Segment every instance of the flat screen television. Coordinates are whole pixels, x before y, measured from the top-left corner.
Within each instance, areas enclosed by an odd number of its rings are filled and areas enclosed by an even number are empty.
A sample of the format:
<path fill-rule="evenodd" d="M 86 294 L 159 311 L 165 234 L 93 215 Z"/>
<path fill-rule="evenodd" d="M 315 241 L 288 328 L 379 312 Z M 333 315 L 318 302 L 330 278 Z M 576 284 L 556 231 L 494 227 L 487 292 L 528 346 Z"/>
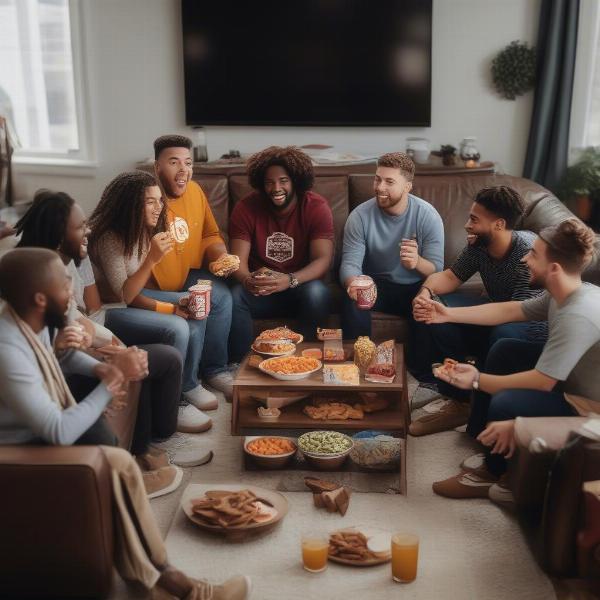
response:
<path fill-rule="evenodd" d="M 216 125 L 280 125 L 431 126 L 431 62 L 432 0 L 253 0 L 249 2 L 182 0 L 186 121 L 191 126 Z"/>

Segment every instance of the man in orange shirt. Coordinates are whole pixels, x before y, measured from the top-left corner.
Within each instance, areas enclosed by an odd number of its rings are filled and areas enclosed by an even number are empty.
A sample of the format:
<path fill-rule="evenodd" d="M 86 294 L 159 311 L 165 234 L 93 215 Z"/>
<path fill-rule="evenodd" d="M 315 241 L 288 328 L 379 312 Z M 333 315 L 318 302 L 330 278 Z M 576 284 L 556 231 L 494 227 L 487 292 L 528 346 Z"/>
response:
<path fill-rule="evenodd" d="M 227 367 L 227 343 L 231 322 L 232 301 L 229 289 L 215 274 L 225 278 L 238 267 L 219 269 L 220 263 L 224 257 L 228 256 L 226 247 L 205 195 L 199 185 L 191 180 L 193 168 L 191 153 L 192 143 L 189 138 L 177 135 L 165 135 L 155 140 L 155 170 L 164 196 L 168 229 L 173 241 L 173 247 L 152 270 L 152 277 L 142 294 L 163 302 L 177 305 L 179 300 L 198 279 L 211 280 L 212 284 L 210 313 L 207 319 L 196 322 L 205 326 L 195 327 L 188 344 L 188 359 L 191 352 L 194 360 L 188 362 L 194 366 L 192 372 L 184 373 L 184 398 L 201 410 L 216 401 L 214 395 L 200 384 L 198 377 L 198 367 L 205 381 L 230 397 L 232 392 L 232 377 Z M 186 312 L 178 307 L 176 311 L 177 315 L 187 318 Z"/>

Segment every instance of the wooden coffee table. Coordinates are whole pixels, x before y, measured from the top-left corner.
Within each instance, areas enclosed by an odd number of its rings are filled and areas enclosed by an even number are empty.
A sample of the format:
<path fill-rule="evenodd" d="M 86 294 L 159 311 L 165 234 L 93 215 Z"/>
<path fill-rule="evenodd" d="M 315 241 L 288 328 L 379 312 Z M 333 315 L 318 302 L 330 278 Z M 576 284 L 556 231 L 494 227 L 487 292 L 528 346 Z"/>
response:
<path fill-rule="evenodd" d="M 248 356 L 242 361 L 233 385 L 232 435 L 241 435 L 248 430 L 264 429 L 285 430 L 308 430 L 329 429 L 349 432 L 367 430 L 384 430 L 397 435 L 401 438 L 401 493 L 406 494 L 406 461 L 408 428 L 410 420 L 405 362 L 403 344 L 396 344 L 396 378 L 392 384 L 366 382 L 361 375 L 360 385 L 335 385 L 323 383 L 322 369 L 305 379 L 294 381 L 282 381 L 265 374 L 259 370 L 248 366 Z M 362 420 L 314 420 L 303 413 L 302 409 L 308 400 L 302 400 L 281 408 L 281 416 L 276 421 L 266 422 L 258 417 L 257 408 L 260 404 L 253 398 L 284 391 L 323 395 L 332 394 L 336 400 L 352 404 L 358 400 L 358 392 L 373 392 L 386 396 L 390 401 L 388 408 L 372 413 L 366 413 Z M 314 342 L 298 344 L 297 355 L 301 354 L 302 349 L 322 345 Z M 352 354 L 353 342 L 343 342 L 348 355 Z"/>

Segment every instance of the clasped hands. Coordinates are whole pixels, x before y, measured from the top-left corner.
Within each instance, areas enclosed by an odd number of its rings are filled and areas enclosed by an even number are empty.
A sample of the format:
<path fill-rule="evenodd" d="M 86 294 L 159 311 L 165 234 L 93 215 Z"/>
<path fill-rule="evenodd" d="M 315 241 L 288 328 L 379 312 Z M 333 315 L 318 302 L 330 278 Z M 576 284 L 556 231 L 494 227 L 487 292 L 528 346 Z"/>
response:
<path fill-rule="evenodd" d="M 255 296 L 265 296 L 274 293 L 282 292 L 290 288 L 290 279 L 289 274 L 272 271 L 267 275 L 260 269 L 253 272 L 244 280 L 243 285 L 247 291 Z"/>

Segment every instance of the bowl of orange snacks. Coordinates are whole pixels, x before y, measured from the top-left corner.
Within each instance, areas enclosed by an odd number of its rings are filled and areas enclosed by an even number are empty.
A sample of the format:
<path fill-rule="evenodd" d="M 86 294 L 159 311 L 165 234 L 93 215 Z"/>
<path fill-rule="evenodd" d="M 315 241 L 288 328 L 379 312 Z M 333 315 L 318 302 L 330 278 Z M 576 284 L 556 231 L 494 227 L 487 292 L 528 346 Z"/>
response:
<path fill-rule="evenodd" d="M 249 436 L 245 438 L 244 446 L 244 450 L 258 466 L 268 469 L 274 469 L 283 468 L 290 461 L 297 451 L 297 445 L 294 438 L 278 436 Z"/>
<path fill-rule="evenodd" d="M 287 356 L 267 359 L 259 364 L 259 369 L 277 379 L 282 380 L 298 380 L 306 378 L 322 367 L 322 362 L 315 358 L 300 356 Z"/>

